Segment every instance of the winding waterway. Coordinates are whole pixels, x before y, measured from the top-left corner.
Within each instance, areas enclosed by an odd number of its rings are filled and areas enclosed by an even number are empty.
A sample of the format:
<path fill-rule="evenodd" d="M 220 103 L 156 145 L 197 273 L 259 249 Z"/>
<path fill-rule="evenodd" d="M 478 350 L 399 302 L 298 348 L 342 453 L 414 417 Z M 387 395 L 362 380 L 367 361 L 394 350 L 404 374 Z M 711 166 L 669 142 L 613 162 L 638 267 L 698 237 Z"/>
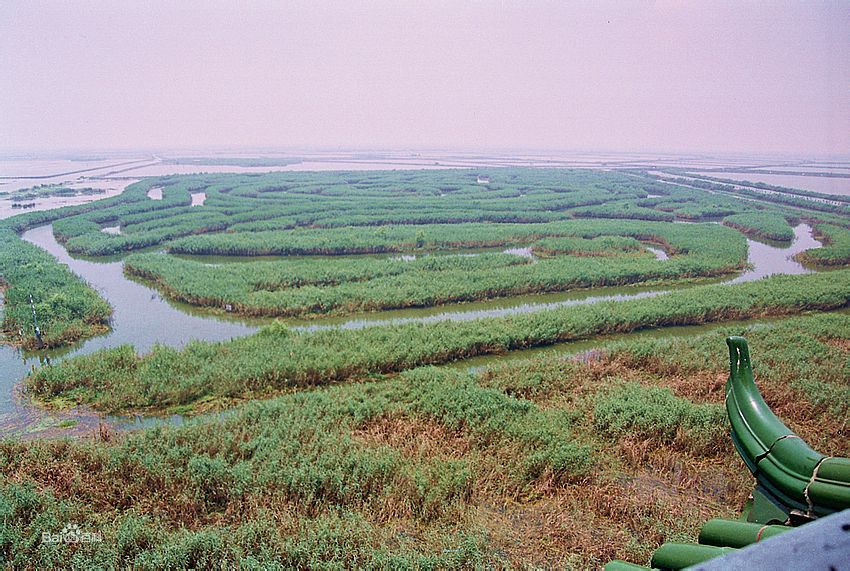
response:
<path fill-rule="evenodd" d="M 36 353 L 24 353 L 11 347 L 0 345 L 0 435 L 47 436 L 58 434 L 82 434 L 95 430 L 102 421 L 118 427 L 136 427 L 162 420 L 133 417 L 104 417 L 82 408 L 59 411 L 48 411 L 31 403 L 21 391 L 21 380 L 33 368 L 48 360 L 56 360 L 130 343 L 141 353 L 148 352 L 156 343 L 179 347 L 194 339 L 221 341 L 252 333 L 267 320 L 238 318 L 164 300 L 156 290 L 124 276 L 121 260 L 97 261 L 71 257 L 55 239 L 50 225 L 27 231 L 22 237 L 49 252 L 93 286 L 114 307 L 110 333 L 87 340 L 73 347 Z M 468 320 L 545 310 L 554 307 L 655 296 L 671 290 L 672 286 L 600 288 L 562 293 L 514 297 L 476 303 L 375 313 L 341 318 L 288 322 L 294 329 L 307 330 L 329 327 L 358 328 L 416 321 Z M 798 274 L 810 271 L 791 258 L 795 253 L 821 246 L 812 236 L 810 227 L 801 224 L 795 230 L 795 238 L 790 246 L 784 247 L 748 240 L 750 269 L 723 283 L 736 283 L 758 279 L 774 273 Z M 592 347 L 598 340 L 568 344 L 572 352 Z M 696 327 L 677 334 L 692 334 L 705 329 Z M 487 362 L 475 359 L 464 366 Z M 179 421 L 179 417 L 172 417 L 165 422 Z"/>

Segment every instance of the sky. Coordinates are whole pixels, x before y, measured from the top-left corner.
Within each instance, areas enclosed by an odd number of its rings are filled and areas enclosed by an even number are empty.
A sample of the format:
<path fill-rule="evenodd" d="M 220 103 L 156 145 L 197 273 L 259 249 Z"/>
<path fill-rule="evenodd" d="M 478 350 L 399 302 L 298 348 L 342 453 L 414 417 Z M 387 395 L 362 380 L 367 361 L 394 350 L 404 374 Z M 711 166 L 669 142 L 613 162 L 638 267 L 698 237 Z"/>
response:
<path fill-rule="evenodd" d="M 519 149 L 850 154 L 850 1 L 633 1 L 591 2 L 450 0 L 334 1 L 78 1 L 0 0 L 0 149 L 15 150 L 247 147 L 351 149 Z"/>

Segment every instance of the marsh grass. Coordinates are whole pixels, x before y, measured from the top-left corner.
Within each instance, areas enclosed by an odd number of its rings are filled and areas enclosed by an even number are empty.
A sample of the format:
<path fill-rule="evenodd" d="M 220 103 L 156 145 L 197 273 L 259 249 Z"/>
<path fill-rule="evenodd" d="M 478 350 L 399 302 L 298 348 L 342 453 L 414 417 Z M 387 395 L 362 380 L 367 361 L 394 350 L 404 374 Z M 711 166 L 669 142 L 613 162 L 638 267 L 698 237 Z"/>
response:
<path fill-rule="evenodd" d="M 755 238 L 789 242 L 794 239 L 794 233 L 785 216 L 772 212 L 750 212 L 742 214 L 734 214 L 723 219 L 723 224 L 738 229 L 747 235 Z"/>
<path fill-rule="evenodd" d="M 228 415 L 201 418 L 178 427 L 160 427 L 123 435 L 101 430 L 90 439 L 0 443 L 0 515 L 6 523 L 0 531 L 0 563 L 10 566 L 130 566 L 140 569 L 225 566 L 252 568 L 460 568 L 595 567 L 615 557 L 643 563 L 662 541 L 693 541 L 702 522 L 712 517 L 735 517 L 754 484 L 725 434 L 727 427 L 717 412 L 723 401 L 722 381 L 728 365 L 723 337 L 743 333 L 749 339 L 760 387 L 779 415 L 825 454 L 847 455 L 848 433 L 839 424 L 850 401 L 846 386 L 850 315 L 839 313 L 791 318 L 752 328 L 736 328 L 687 339 L 645 339 L 609 344 L 591 362 L 559 357 L 510 362 L 474 373 L 427 367 L 378 379 L 301 391 L 269 400 L 245 403 Z M 103 544 L 40 544 L 41 531 L 56 533 L 69 521 L 103 534 Z M 833 391 L 829 404 L 818 399 L 819 391 Z"/>
<path fill-rule="evenodd" d="M 69 344 L 80 339 L 107 331 L 112 309 L 95 291 L 70 271 L 68 267 L 57 263 L 51 255 L 19 238 L 16 233 L 6 227 L 0 227 L 0 281 L 3 285 L 3 297 L 2 326 L 6 341 L 30 349 L 40 348 L 35 332 L 30 297 L 32 296 L 37 320 L 41 335 L 41 346 L 51 347 Z"/>
<path fill-rule="evenodd" d="M 843 272 L 775 277 L 743 284 L 699 286 L 650 298 L 554 309 L 524 315 L 459 322 L 405 324 L 355 330 L 332 329 L 299 334 L 279 325 L 261 330 L 258 334 L 224 343 L 191 342 L 182 350 L 157 345 L 149 354 L 139 357 L 129 345 L 70 359 L 38 370 L 26 380 L 27 390 L 40 399 L 63 396 L 106 410 L 123 410 L 156 406 L 164 408 L 195 403 L 205 398 L 242 399 L 265 397 L 280 391 L 346 381 L 370 375 L 402 371 L 429 364 L 440 364 L 469 357 L 583 339 L 605 334 L 629 332 L 645 328 L 704 323 L 764 316 L 783 316 L 809 310 L 841 309 L 850 302 L 850 279 Z"/>
<path fill-rule="evenodd" d="M 796 258 L 803 263 L 815 267 L 828 267 L 845 266 L 850 264 L 850 230 L 842 226 L 827 224 L 817 224 L 814 228 L 814 236 L 825 244 L 822 248 L 810 249 L 797 255 Z"/>

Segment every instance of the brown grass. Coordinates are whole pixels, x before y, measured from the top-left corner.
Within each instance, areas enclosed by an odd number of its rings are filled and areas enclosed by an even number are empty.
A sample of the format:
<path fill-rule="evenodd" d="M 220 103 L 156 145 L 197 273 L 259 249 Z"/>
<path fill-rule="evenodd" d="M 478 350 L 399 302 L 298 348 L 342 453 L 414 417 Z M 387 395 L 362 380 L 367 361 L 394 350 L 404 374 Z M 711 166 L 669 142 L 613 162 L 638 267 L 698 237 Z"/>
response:
<path fill-rule="evenodd" d="M 612 559 L 624 559 L 647 562 L 651 553 L 673 533 L 684 534 L 694 539 L 700 524 L 712 517 L 734 517 L 750 493 L 752 484 L 741 462 L 718 459 L 692 458 L 670 448 L 623 442 L 617 451 L 625 464 L 622 470 L 583 484 L 548 490 L 538 499 L 518 502 L 499 497 L 481 498 L 476 508 L 475 523 L 485 528 L 492 548 L 503 553 L 512 564 L 521 568 L 561 569 L 566 567 L 585 568 L 597 567 Z"/>
<path fill-rule="evenodd" d="M 390 485 L 391 492 L 358 508 L 375 527 L 376 536 L 367 540 L 391 548 L 441 549 L 440 534 L 449 530 L 483 530 L 497 566 L 550 569 L 599 567 L 611 559 L 623 559 L 646 564 L 653 550 L 668 540 L 695 540 L 699 527 L 711 517 L 736 518 L 755 483 L 728 440 L 697 451 L 682 431 L 670 444 L 628 437 L 617 440 L 600 438 L 593 428 L 592 411 L 594 395 L 618 383 L 631 382 L 670 388 L 676 395 L 698 403 L 724 403 L 726 370 L 690 367 L 661 359 L 594 354 L 592 358 L 564 365 L 549 363 L 518 365 L 482 372 L 478 382 L 536 402 L 542 408 L 552 407 L 581 412 L 572 430 L 576 437 L 594 444 L 599 468 L 594 476 L 579 482 L 557 482 L 544 477 L 532 482 L 511 479 L 522 451 L 508 446 L 483 445 L 464 431 L 451 429 L 436 421 L 412 415 L 386 414 L 352 427 L 350 436 L 365 447 L 388 447 L 399 452 L 417 470 L 439 470 L 442 462 L 466 462 L 475 479 L 469 490 L 447 505 L 415 505 L 415 483 L 403 470 Z M 28 444 L 0 442 L 0 454 L 11 462 L 2 472 L 11 481 L 29 481 L 61 498 L 76 498 L 90 510 L 107 516 L 130 508 L 141 514 L 153 514 L 168 526 L 197 529 L 210 525 L 230 525 L 262 516 L 274 519 L 281 536 L 297 535 L 307 519 L 319 515 L 270 490 L 261 490 L 215 509 L 185 492 L 186 483 L 151 473 L 141 466 L 126 462 L 110 469 L 107 450 L 61 442 L 40 442 L 34 452 Z M 846 455 L 850 434 L 846 418 L 828 416 L 823 408 L 814 406 L 781 372 L 757 381 L 773 412 L 816 449 L 824 453 Z M 93 438 L 102 446 L 117 446 L 123 438 L 100 426 Z M 542 389 L 521 384 L 525 374 L 543 375 Z M 831 339 L 824 342 L 846 354 L 850 349 L 850 340 Z"/>
<path fill-rule="evenodd" d="M 470 452 L 470 442 L 460 432 L 450 430 L 438 422 L 423 418 L 402 416 L 382 416 L 369 421 L 355 429 L 351 434 L 355 439 L 367 445 L 378 445 L 389 446 L 400 451 L 407 458 L 434 458 L 443 460 L 462 458 Z"/>
<path fill-rule="evenodd" d="M 503 469 L 514 461 L 515 451 L 494 449 L 474 450 L 463 436 L 427 419 L 403 417 L 381 417 L 357 428 L 353 436 L 366 444 L 392 446 L 410 459 L 468 459 L 476 472 L 475 490 L 469 500 L 472 507 L 471 524 L 484 530 L 494 556 L 512 567 L 553 569 L 598 567 L 615 558 L 647 562 L 653 550 L 674 534 L 694 539 L 702 523 L 712 517 L 736 517 L 751 491 L 754 482 L 729 443 L 698 455 L 690 452 L 683 437 L 668 445 L 628 438 L 613 442 L 597 442 L 600 472 L 585 482 L 555 485 L 544 478 L 524 486 L 506 481 Z M 701 371 L 696 375 L 681 373 L 661 378 L 645 369 L 630 367 L 615 359 L 594 359 L 564 373 L 562 382 L 551 385 L 546 395 L 533 394 L 541 406 L 586 409 L 599 389 L 624 380 L 667 386 L 682 396 L 705 402 L 723 402 L 724 372 Z M 498 377 L 511 373 L 507 370 L 486 372 L 481 380 L 495 387 L 511 380 Z M 575 428 L 593 439 L 592 422 L 585 419 Z"/>
<path fill-rule="evenodd" d="M 850 339 L 831 338 L 827 339 L 823 339 L 820 341 L 834 348 L 838 349 L 844 353 L 850 353 Z"/>

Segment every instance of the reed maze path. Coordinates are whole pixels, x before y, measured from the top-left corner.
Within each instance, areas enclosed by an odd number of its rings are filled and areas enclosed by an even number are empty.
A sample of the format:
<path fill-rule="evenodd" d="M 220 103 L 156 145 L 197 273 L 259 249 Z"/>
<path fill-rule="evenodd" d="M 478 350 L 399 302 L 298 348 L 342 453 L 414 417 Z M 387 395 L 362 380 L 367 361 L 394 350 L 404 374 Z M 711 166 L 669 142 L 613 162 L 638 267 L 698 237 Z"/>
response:
<path fill-rule="evenodd" d="M 723 409 L 724 335 L 746 334 L 761 360 L 756 366 L 766 399 L 810 444 L 827 454 L 848 455 L 848 412 L 847 359 L 850 342 L 850 207 L 778 192 L 751 199 L 746 189 L 682 186 L 659 180 L 640 171 L 493 168 L 476 170 L 323 172 L 167 176 L 143 179 L 115 197 L 75 207 L 23 214 L 1 222 L 0 265 L 4 294 L 3 329 L 8 342 L 53 359 L 22 380 L 28 410 L 50 410 L 73 425 L 60 407 L 84 406 L 85 414 L 205 414 L 190 422 L 118 434 L 105 424 L 84 439 L 0 440 L 0 512 L 10 523 L 0 537 L 2 563 L 203 567 L 221 561 L 242 567 L 590 567 L 612 559 L 642 560 L 668 536 L 690 538 L 706 518 L 735 515 L 751 486 L 726 435 Z M 121 292 L 103 296 L 79 277 L 83 264 L 97 264 L 151 297 L 154 305 L 198 320 L 173 323 L 167 340 L 122 320 Z M 71 518 L 85 530 L 102 530 L 99 544 L 41 544 L 29 540 Z M 575 342 L 594 349 L 578 357 L 549 355 L 499 362 L 499 355 Z M 50 225 L 71 269 L 19 234 Z M 439 366 L 486 356 L 488 366 L 471 372 Z M 664 336 L 664 328 L 710 325 L 714 328 L 684 337 Z M 645 330 L 662 331 L 656 337 L 630 336 Z"/>

